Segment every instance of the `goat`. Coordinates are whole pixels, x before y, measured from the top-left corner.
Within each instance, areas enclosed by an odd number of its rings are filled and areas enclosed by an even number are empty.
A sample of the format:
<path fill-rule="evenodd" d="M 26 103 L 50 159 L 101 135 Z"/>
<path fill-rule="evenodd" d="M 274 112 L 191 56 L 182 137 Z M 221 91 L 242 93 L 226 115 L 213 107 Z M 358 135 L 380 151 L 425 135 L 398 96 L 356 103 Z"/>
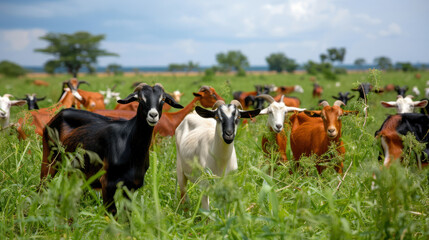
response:
<path fill-rule="evenodd" d="M 417 86 L 414 86 L 412 89 L 412 91 L 415 95 L 416 97 L 420 96 L 420 92 Z"/>
<path fill-rule="evenodd" d="M 400 159 L 402 154 L 403 146 L 401 135 L 405 135 L 410 132 L 414 135 L 419 142 L 426 143 L 426 147 L 424 151 L 426 153 L 426 158 L 423 153 L 423 166 L 428 165 L 429 158 L 427 156 L 429 156 L 429 133 L 429 116 L 427 115 L 416 113 L 406 113 L 402 114 L 399 114 L 388 116 L 378 131 L 375 132 L 375 137 L 381 140 L 381 144 L 383 149 L 384 155 L 384 160 L 383 165 L 388 168 L 392 163 L 392 162 Z"/>
<path fill-rule="evenodd" d="M 346 93 L 339 92 L 338 95 L 340 96 L 336 97 L 338 96 L 332 96 L 332 98 L 336 99 L 334 100 L 338 100 L 342 101 L 346 106 L 348 101 L 355 97 L 355 95 L 351 95 L 350 97 L 347 96 L 351 93 L 349 92 L 344 92 Z"/>
<path fill-rule="evenodd" d="M 25 104 L 27 102 L 23 100 L 10 100 L 10 97 L 14 97 L 10 94 L 4 94 L 2 98 L 2 96 L 0 96 L 0 129 L 2 129 L 9 126 L 10 116 L 10 108 L 13 106 L 21 106 Z"/>
<path fill-rule="evenodd" d="M 256 97 L 259 98 L 264 98 L 270 105 L 259 113 L 261 115 L 268 115 L 268 120 L 267 122 L 269 130 L 269 134 L 273 136 L 276 140 L 277 151 L 280 153 L 281 160 L 284 162 L 287 161 L 286 151 L 287 139 L 283 126 L 284 126 L 285 116 L 289 111 L 304 111 L 305 109 L 298 108 L 294 107 L 289 107 L 283 102 L 284 95 L 282 95 L 282 98 L 277 101 L 271 96 L 266 94 L 263 94 Z M 266 135 L 262 136 L 262 148 L 265 153 L 269 155 L 271 152 L 267 149 L 267 145 L 270 144 Z"/>
<path fill-rule="evenodd" d="M 390 92 L 395 91 L 395 85 L 393 84 L 388 84 L 382 89 L 386 92 Z"/>
<path fill-rule="evenodd" d="M 406 96 L 404 99 L 402 95 L 398 95 L 396 101 L 384 102 L 386 101 L 381 101 L 381 105 L 386 108 L 396 108 L 398 114 L 405 113 L 412 113 L 414 112 L 414 108 L 423 108 L 428 104 L 428 100 L 418 101 L 414 101 L 412 100 L 413 96 L 411 95 Z"/>
<path fill-rule="evenodd" d="M 101 187 L 104 203 L 109 211 L 115 213 L 116 209 L 113 197 L 119 182 L 123 182 L 124 186 L 131 190 L 141 187 L 144 183 L 144 177 L 149 165 L 149 149 L 152 137 L 153 128 L 158 122 L 162 114 L 162 106 L 165 102 L 176 108 L 183 108 L 180 104 L 176 103 L 172 97 L 166 93 L 160 83 L 152 87 L 143 83 L 136 87 L 135 91 L 124 99 L 117 101 L 125 104 L 134 101 L 138 101 L 139 105 L 136 116 L 128 121 L 121 120 L 115 121 L 103 116 L 90 112 L 72 109 L 64 109 L 50 121 L 44 131 L 43 140 L 43 158 L 41 170 L 41 181 L 50 175 L 56 174 L 55 163 L 62 160 L 58 157 L 50 160 L 51 149 L 50 142 L 53 138 L 48 133 L 48 129 L 56 130 L 60 141 L 66 146 L 66 151 L 75 151 L 76 147 L 80 146 L 87 150 L 97 153 L 103 163 L 91 162 L 89 158 L 85 156 L 85 165 L 80 167 L 88 179 L 102 168 L 106 173 L 93 183 L 92 187 Z M 56 156 L 55 152 L 52 156 Z"/>
<path fill-rule="evenodd" d="M 278 102 L 282 99 L 284 100 L 282 100 L 286 106 L 293 107 L 300 107 L 300 103 L 301 103 L 299 99 L 295 97 L 287 97 L 283 95 L 280 94 L 276 96 L 275 95 L 274 100 Z"/>
<path fill-rule="evenodd" d="M 384 92 L 384 90 L 382 89 L 373 89 L 373 86 L 369 83 L 361 83 L 357 88 L 353 88 L 352 91 L 358 91 L 359 93 L 359 97 L 360 99 L 364 99 L 365 103 L 367 100 L 367 95 L 369 94 L 370 90 L 371 92 L 380 93 Z"/>
<path fill-rule="evenodd" d="M 285 94 L 289 94 L 293 92 L 302 93 L 304 92 L 303 88 L 299 85 L 294 85 L 296 86 L 284 86 L 276 87 L 275 91 L 279 94 L 283 95 Z"/>
<path fill-rule="evenodd" d="M 19 100 L 25 100 L 28 106 L 28 110 L 40 109 L 37 103 L 39 101 L 45 100 L 44 99 L 47 97 L 37 98 L 35 93 L 31 94 L 26 94 L 26 97 Z"/>
<path fill-rule="evenodd" d="M 319 105 L 323 106 L 323 110 L 305 111 L 304 113 L 294 114 L 289 118 L 292 125 L 291 136 L 290 134 L 291 147 L 295 161 L 296 159 L 297 162 L 302 155 L 307 156 L 314 154 L 318 156 L 321 156 L 326 153 L 331 145 L 335 145 L 337 151 L 340 156 L 344 156 L 345 150 L 342 140 L 340 140 L 342 124 L 340 117 L 352 113 L 358 113 L 353 111 L 346 111 L 340 108 L 344 103 L 338 100 L 330 107 L 328 102 L 324 101 Z M 342 160 L 339 165 L 334 166 L 338 173 L 342 174 L 343 165 Z M 321 173 L 326 167 L 320 165 L 316 165 L 318 172 Z"/>
<path fill-rule="evenodd" d="M 99 93 L 105 96 L 104 99 L 104 104 L 107 105 L 108 105 L 113 97 L 114 99 L 115 97 L 116 101 L 120 99 L 119 92 L 113 92 L 117 85 L 115 85 L 111 88 L 107 88 L 106 91 L 104 91 L 100 90 Z"/>
<path fill-rule="evenodd" d="M 233 93 L 233 98 L 238 101 L 239 101 L 243 108 L 244 109 L 248 109 L 251 105 L 255 105 L 255 108 L 260 109 L 262 109 L 263 101 L 263 99 L 256 101 L 255 97 L 258 95 L 263 94 L 268 94 L 270 89 L 270 87 L 263 87 L 259 85 L 255 85 L 255 87 L 256 91 L 245 92 L 239 91 Z"/>
<path fill-rule="evenodd" d="M 49 86 L 49 83 L 45 81 L 36 79 L 36 80 L 33 81 L 33 84 L 37 86 Z"/>
<path fill-rule="evenodd" d="M 64 86 L 67 85 L 76 99 L 72 105 L 81 110 L 82 106 L 86 109 L 90 111 L 93 111 L 97 109 L 105 109 L 104 99 L 103 95 L 97 92 L 92 92 L 79 89 L 78 89 L 81 84 L 88 84 L 89 86 L 89 83 L 85 81 L 81 81 L 75 78 L 73 78 L 68 81 L 64 81 L 63 84 L 63 94 L 64 92 Z"/>
<path fill-rule="evenodd" d="M 242 111 L 240 103 L 236 100 L 232 100 L 230 104 L 226 105 L 222 100 L 218 100 L 213 107 L 213 110 L 207 110 L 198 106 L 195 109 L 197 114 L 188 114 L 176 130 L 177 168 L 177 173 L 178 183 L 180 187 L 182 201 L 185 199 L 187 180 L 196 182 L 196 176 L 192 175 L 194 158 L 198 158 L 198 163 L 204 168 L 209 168 L 214 175 L 221 176 L 237 169 L 238 165 L 234 145 L 233 143 L 239 118 L 248 118 L 253 117 L 259 114 L 260 110 Z M 205 194 L 202 199 L 202 208 L 209 210 L 209 198 Z"/>
<path fill-rule="evenodd" d="M 408 90 L 408 86 L 401 87 L 397 85 L 396 87 L 395 85 L 395 91 L 398 93 L 396 94 L 403 96 L 401 97 L 405 97 L 405 95 Z"/>
<path fill-rule="evenodd" d="M 27 135 L 23 129 L 24 125 L 30 124 L 35 126 L 35 133 L 41 136 L 43 135 L 43 129 L 45 126 L 51 119 L 59 109 L 64 108 L 69 108 L 74 106 L 76 99 L 72 92 L 69 88 L 63 88 L 64 92 L 60 98 L 58 103 L 53 106 L 32 111 L 24 117 L 18 120 L 18 125 L 17 130 L 19 139 L 26 139 Z"/>
<path fill-rule="evenodd" d="M 313 90 L 312 94 L 313 98 L 320 98 L 322 93 L 323 93 L 323 89 L 319 84 L 315 83 L 313 85 Z"/>

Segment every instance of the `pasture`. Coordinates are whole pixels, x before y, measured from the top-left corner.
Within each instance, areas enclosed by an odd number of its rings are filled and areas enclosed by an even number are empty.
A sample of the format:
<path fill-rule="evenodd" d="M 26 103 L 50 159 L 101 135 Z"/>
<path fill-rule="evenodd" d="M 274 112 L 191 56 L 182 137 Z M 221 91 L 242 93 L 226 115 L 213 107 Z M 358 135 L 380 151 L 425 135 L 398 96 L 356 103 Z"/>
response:
<path fill-rule="evenodd" d="M 145 178 L 145 185 L 134 193 L 122 188 L 116 195 L 118 213 L 115 217 L 108 214 L 103 206 L 100 193 L 92 189 L 79 171 L 74 169 L 70 162 L 63 163 L 58 174 L 42 189 L 38 189 L 42 156 L 42 140 L 34 134 L 24 141 L 19 141 L 15 130 L 10 128 L 0 132 L 0 239 L 16 238 L 75 239 L 270 239 L 429 239 L 429 169 L 418 170 L 415 153 L 419 147 L 412 138 L 407 138 L 404 162 L 385 169 L 378 160 L 380 145 L 374 135 L 388 114 L 394 114 L 396 110 L 383 108 L 379 101 L 396 101 L 396 91 L 380 94 L 370 93 L 368 97 L 368 118 L 364 117 L 363 110 L 365 106 L 362 101 L 357 101 L 358 92 L 351 92 L 355 96 L 344 109 L 361 111 L 360 115 L 343 117 L 342 136 L 346 149 L 344 160 L 344 176 L 337 175 L 332 165 L 319 176 L 312 157 L 301 159 L 301 168 L 296 168 L 292 161 L 279 164 L 275 153 L 268 159 L 261 150 L 261 136 L 267 132 L 266 116 L 257 116 L 255 122 L 239 126 L 234 143 L 238 159 L 238 170 L 223 178 L 216 178 L 205 172 L 203 179 L 208 179 L 211 185 L 207 192 L 211 200 L 211 211 L 198 210 L 203 193 L 196 184 L 188 183 L 188 202 L 180 206 L 180 194 L 176 186 L 176 153 L 174 137 L 157 138 L 150 154 L 151 163 Z M 168 93 L 178 89 L 184 94 L 180 103 L 184 106 L 189 103 L 201 85 L 211 85 L 228 103 L 232 98 L 232 91 L 253 91 L 256 84 L 274 84 L 278 86 L 302 85 L 304 92 L 290 94 L 301 99 L 301 108 L 316 109 L 318 100 L 311 97 L 313 84 L 307 74 L 249 75 L 245 77 L 220 75 L 208 80 L 203 80 L 202 76 L 83 76 L 78 79 L 89 81 L 90 86 L 82 85 L 81 89 L 93 91 L 103 90 L 117 84 L 116 90 L 124 97 L 132 92 L 131 84 L 138 81 L 152 84 L 160 82 Z M 349 90 L 361 82 L 368 82 L 381 87 L 389 83 L 409 86 L 409 95 L 413 86 L 418 86 L 422 93 L 429 78 L 429 72 L 421 72 L 421 79 L 416 79 L 414 73 L 369 71 L 339 75 L 340 86 L 336 88 L 336 81 L 325 80 L 319 76 L 318 83 L 325 89 L 321 97 L 331 104 L 335 101 L 330 97 Z M 27 93 L 36 93 L 40 97 L 47 96 L 47 100 L 38 103 L 40 107 L 47 107 L 56 102 L 61 92 L 61 82 L 67 80 L 68 76 L 54 76 L 43 78 L 50 86 L 34 86 L 29 78 L 10 79 L 0 78 L 0 94 L 9 93 L 21 98 Z M 11 108 L 11 123 L 24 115 L 26 106 Z M 70 160 L 83 155 L 82 150 L 72 154 L 64 153 Z M 128 192 L 131 202 L 122 196 L 121 191 Z M 288 160 L 293 158 L 288 146 Z M 111 110 L 116 104 L 112 103 L 106 107 Z"/>

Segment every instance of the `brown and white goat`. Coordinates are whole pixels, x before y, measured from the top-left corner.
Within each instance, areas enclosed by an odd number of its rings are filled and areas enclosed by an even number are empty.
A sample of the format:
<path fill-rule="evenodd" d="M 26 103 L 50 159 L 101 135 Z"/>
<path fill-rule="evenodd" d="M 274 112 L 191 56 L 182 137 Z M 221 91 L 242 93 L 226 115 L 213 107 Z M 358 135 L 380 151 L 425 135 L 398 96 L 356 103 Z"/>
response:
<path fill-rule="evenodd" d="M 316 111 L 306 111 L 303 113 L 295 114 L 290 117 L 290 121 L 292 125 L 291 136 L 290 134 L 291 147 L 295 161 L 298 161 L 301 156 L 310 156 L 313 154 L 320 156 L 324 155 L 329 149 L 330 145 L 335 145 L 337 151 L 340 156 L 343 156 L 345 152 L 345 148 L 341 139 L 341 129 L 342 127 L 341 116 L 356 112 L 342 110 L 340 106 L 345 104 L 338 100 L 330 107 L 328 102 L 324 101 L 320 104 L 324 109 Z M 342 160 L 339 165 L 334 166 L 338 173 L 342 173 L 343 165 Z M 317 164 L 317 170 L 320 173 L 326 168 Z"/>

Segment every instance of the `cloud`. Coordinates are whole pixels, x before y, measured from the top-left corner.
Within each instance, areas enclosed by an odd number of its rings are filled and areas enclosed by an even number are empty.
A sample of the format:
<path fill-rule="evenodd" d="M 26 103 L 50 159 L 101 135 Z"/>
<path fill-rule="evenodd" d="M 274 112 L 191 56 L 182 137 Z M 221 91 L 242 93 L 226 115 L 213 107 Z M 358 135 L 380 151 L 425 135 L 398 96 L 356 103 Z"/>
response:
<path fill-rule="evenodd" d="M 22 29 L 6 30 L 0 30 L 1 41 L 6 45 L 3 45 L 7 48 L 9 48 L 14 51 L 21 51 L 28 47 L 31 43 L 38 41 L 40 42 L 39 37 L 46 35 L 47 31 L 43 29 L 41 29 L 35 28 L 37 29 L 32 29 L 26 30 Z"/>
<path fill-rule="evenodd" d="M 383 37 L 396 36 L 401 35 L 402 31 L 401 27 L 397 24 L 396 23 L 392 23 L 387 27 L 389 28 L 379 31 L 379 35 Z"/>

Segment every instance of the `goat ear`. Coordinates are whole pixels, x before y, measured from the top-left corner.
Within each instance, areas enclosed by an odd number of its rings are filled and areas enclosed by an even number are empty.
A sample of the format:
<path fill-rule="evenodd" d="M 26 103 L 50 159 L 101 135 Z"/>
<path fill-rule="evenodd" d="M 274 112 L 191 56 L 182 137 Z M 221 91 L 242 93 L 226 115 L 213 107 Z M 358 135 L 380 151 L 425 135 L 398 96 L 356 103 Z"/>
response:
<path fill-rule="evenodd" d="M 333 96 L 331 97 L 337 100 L 339 100 L 339 98 L 335 96 Z"/>
<path fill-rule="evenodd" d="M 257 110 L 243 111 L 239 111 L 241 119 L 242 118 L 251 118 L 256 116 L 262 111 L 259 109 L 255 109 Z"/>
<path fill-rule="evenodd" d="M 414 107 L 419 108 L 423 108 L 427 106 L 428 102 L 428 100 L 423 100 L 421 101 L 417 101 L 413 102 Z"/>
<path fill-rule="evenodd" d="M 320 117 L 321 115 L 321 110 L 310 110 L 312 111 L 308 110 L 305 110 L 304 112 L 307 116 L 312 117 Z"/>
<path fill-rule="evenodd" d="M 345 116 L 348 115 L 355 115 L 359 114 L 359 111 L 355 111 L 343 110 L 343 114 L 341 114 Z"/>
<path fill-rule="evenodd" d="M 137 93 L 133 92 L 135 93 L 132 93 L 124 99 L 117 100 L 117 103 L 122 104 L 127 104 L 138 100 L 137 95 Z"/>
<path fill-rule="evenodd" d="M 192 94 L 196 97 L 202 97 L 202 95 L 198 93 L 193 92 L 195 93 Z"/>
<path fill-rule="evenodd" d="M 265 108 L 261 110 L 259 114 L 260 115 L 264 115 L 268 114 L 268 108 Z"/>
<path fill-rule="evenodd" d="M 11 106 L 21 106 L 27 103 L 25 100 L 12 100 L 11 102 Z"/>
<path fill-rule="evenodd" d="M 46 97 L 47 96 L 40 98 L 36 98 L 37 101 L 43 101 Z"/>
<path fill-rule="evenodd" d="M 352 88 L 354 89 L 350 89 L 353 91 L 360 91 L 359 88 Z"/>
<path fill-rule="evenodd" d="M 175 108 L 184 108 L 183 106 L 179 104 L 174 100 L 172 96 L 166 93 L 164 93 L 165 101 L 166 103 Z"/>
<path fill-rule="evenodd" d="M 351 95 L 351 96 L 347 98 L 349 100 L 355 97 L 355 95 Z"/>
<path fill-rule="evenodd" d="M 195 109 L 198 115 L 204 118 L 215 118 L 215 112 L 217 111 L 213 110 L 208 110 L 203 108 L 199 106 L 195 106 L 197 107 Z"/>
<path fill-rule="evenodd" d="M 381 101 L 381 105 L 386 108 L 393 108 L 397 107 L 397 103 L 396 101 L 384 102 L 386 101 Z"/>
<path fill-rule="evenodd" d="M 382 93 L 385 91 L 382 89 L 374 89 L 370 91 L 372 91 L 373 92 L 378 93 Z"/>

